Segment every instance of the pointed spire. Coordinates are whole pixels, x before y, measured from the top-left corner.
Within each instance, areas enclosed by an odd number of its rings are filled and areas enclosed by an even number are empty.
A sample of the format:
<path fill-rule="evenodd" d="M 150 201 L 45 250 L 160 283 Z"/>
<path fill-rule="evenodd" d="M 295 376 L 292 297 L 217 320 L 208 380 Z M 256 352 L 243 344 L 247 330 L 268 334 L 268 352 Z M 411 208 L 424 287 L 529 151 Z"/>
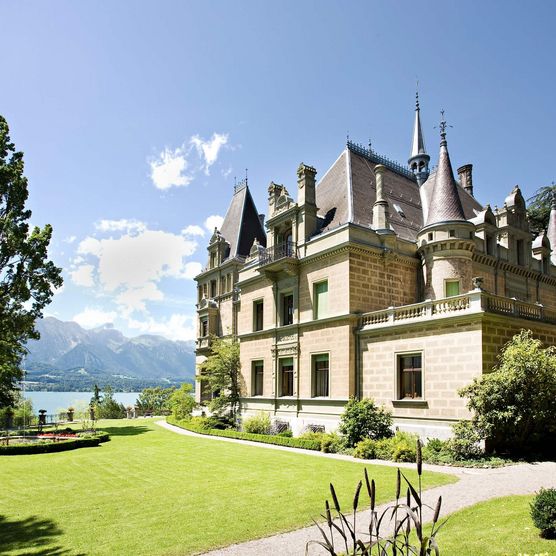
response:
<path fill-rule="evenodd" d="M 415 115 L 412 146 L 410 158 L 421 155 L 426 153 L 420 118 L 420 113 L 419 94 L 417 90 L 416 95 L 416 100 Z"/>
<path fill-rule="evenodd" d="M 419 95 L 417 90 L 416 95 L 415 116 L 412 145 L 410 156 L 408 162 L 409 166 L 416 178 L 418 185 L 421 186 L 427 179 L 429 175 L 429 165 L 430 158 L 426 151 L 423 134 L 421 126 Z"/>
<path fill-rule="evenodd" d="M 551 209 L 547 231 L 547 236 L 549 240 L 551 249 L 551 260 L 554 265 L 556 265 L 556 190 L 554 190 L 552 196 L 552 202 Z"/>
<path fill-rule="evenodd" d="M 442 110 L 442 119 L 440 125 L 440 132 L 441 138 L 439 159 L 434 186 L 430 202 L 430 208 L 427 217 L 426 226 L 446 221 L 464 221 L 466 220 L 455 182 L 447 146 L 446 133 L 447 124 Z"/>

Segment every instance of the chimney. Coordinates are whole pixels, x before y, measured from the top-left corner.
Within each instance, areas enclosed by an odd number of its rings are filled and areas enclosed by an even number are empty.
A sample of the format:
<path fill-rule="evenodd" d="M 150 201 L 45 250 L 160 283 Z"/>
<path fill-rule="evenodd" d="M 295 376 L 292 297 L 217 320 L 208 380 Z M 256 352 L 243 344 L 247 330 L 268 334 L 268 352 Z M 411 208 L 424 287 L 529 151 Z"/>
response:
<path fill-rule="evenodd" d="M 315 177 L 317 172 L 315 168 L 301 163 L 297 169 L 298 183 L 298 203 L 301 207 L 306 204 L 315 205 L 315 191 L 316 181 Z"/>
<path fill-rule="evenodd" d="M 258 216 L 260 223 L 260 224 L 264 231 L 264 228 L 265 214 L 259 214 Z"/>
<path fill-rule="evenodd" d="M 468 193 L 473 196 L 472 170 L 473 165 L 471 164 L 467 164 L 462 166 L 457 170 L 460 180 L 461 185 L 465 190 Z"/>
<path fill-rule="evenodd" d="M 385 170 L 385 166 L 379 164 L 374 167 L 376 187 L 376 199 L 372 209 L 373 213 L 373 228 L 376 230 L 384 230 L 389 229 L 389 218 L 388 203 L 384 194 L 383 181 L 383 177 Z"/>

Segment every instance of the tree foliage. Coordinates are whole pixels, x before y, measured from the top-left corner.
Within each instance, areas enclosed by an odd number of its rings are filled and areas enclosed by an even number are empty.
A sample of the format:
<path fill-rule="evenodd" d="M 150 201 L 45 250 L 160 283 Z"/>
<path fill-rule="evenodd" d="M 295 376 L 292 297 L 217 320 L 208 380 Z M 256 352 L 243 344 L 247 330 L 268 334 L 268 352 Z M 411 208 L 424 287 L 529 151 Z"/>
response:
<path fill-rule="evenodd" d="M 25 206 L 28 196 L 27 180 L 24 176 L 23 153 L 17 151 L 9 136 L 9 129 L 6 120 L 0 115 L 0 407 L 10 405 L 14 400 L 16 382 L 22 378 L 21 363 L 25 350 L 25 343 L 30 339 L 38 339 L 39 335 L 35 327 L 35 321 L 42 316 L 43 309 L 51 300 L 54 288 L 62 286 L 61 270 L 48 260 L 47 251 L 53 230 L 49 224 L 43 228 L 35 227 L 31 230 L 29 224 L 31 213 Z"/>
<path fill-rule="evenodd" d="M 188 383 L 183 383 L 180 388 L 172 392 L 167 404 L 171 411 L 174 418 L 181 420 L 191 417 L 192 412 L 196 405 L 196 403 L 193 395 L 193 386 Z"/>
<path fill-rule="evenodd" d="M 137 400 L 137 407 L 143 412 L 150 412 L 155 415 L 160 415 L 169 413 L 171 409 L 170 407 L 169 400 L 176 390 L 175 387 L 164 388 L 158 387 L 149 387 L 142 390 Z"/>
<path fill-rule="evenodd" d="M 202 388 L 207 387 L 213 396 L 208 408 L 215 414 L 221 416 L 228 416 L 235 422 L 239 412 L 242 387 L 242 380 L 240 370 L 240 360 L 239 341 L 218 338 L 213 338 L 211 345 L 211 354 L 201 366 L 201 376 L 197 378 L 201 383 Z"/>
<path fill-rule="evenodd" d="M 468 406 L 474 413 L 472 422 L 477 431 L 496 448 L 513 453 L 522 453 L 532 450 L 542 450 L 546 447 L 554 446 L 556 439 L 556 422 L 554 418 L 556 414 L 556 346 L 544 348 L 540 340 L 533 338 L 531 331 L 523 330 L 505 345 L 499 357 L 499 363 L 492 372 L 479 378 L 475 378 L 472 384 L 459 391 L 460 395 L 468 398 Z"/>
<path fill-rule="evenodd" d="M 344 436 L 347 446 L 352 447 L 362 440 L 369 438 L 376 440 L 393 436 L 392 429 L 392 415 L 385 409 L 376 405 L 372 399 L 367 399 L 357 400 L 351 397 L 341 417 L 339 428 L 339 432 Z"/>
<path fill-rule="evenodd" d="M 553 196 L 556 195 L 556 185 L 552 184 L 538 189 L 534 196 L 527 200 L 529 204 L 527 210 L 528 216 L 532 231 L 536 233 L 547 229 L 552 203 Z"/>
<path fill-rule="evenodd" d="M 114 394 L 113 390 L 110 386 L 104 387 L 104 392 L 101 400 L 96 407 L 97 418 L 114 419 L 124 418 L 126 415 L 126 410 L 123 404 L 117 402 L 114 398 Z"/>

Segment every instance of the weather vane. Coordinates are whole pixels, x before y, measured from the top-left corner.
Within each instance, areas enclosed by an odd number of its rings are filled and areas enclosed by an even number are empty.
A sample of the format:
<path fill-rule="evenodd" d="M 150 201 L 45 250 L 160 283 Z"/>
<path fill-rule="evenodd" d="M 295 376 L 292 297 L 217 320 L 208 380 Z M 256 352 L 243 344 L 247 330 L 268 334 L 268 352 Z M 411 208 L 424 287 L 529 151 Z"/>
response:
<path fill-rule="evenodd" d="M 441 119 L 440 123 L 438 127 L 440 129 L 440 133 L 442 140 L 445 140 L 446 136 L 446 130 L 449 126 L 449 128 L 453 128 L 453 126 L 448 124 L 445 117 L 445 112 L 443 108 L 440 113 L 441 113 Z"/>

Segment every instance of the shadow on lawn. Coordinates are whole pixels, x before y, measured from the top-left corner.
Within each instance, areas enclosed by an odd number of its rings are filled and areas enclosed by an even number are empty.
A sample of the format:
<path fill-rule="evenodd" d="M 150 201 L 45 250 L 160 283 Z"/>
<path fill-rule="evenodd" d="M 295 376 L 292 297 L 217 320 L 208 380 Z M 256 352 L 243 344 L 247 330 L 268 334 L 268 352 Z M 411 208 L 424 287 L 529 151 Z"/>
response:
<path fill-rule="evenodd" d="M 112 437 L 121 436 L 134 436 L 146 433 L 152 431 L 149 427 L 142 425 L 135 426 L 113 427 L 99 427 L 99 430 L 106 432 Z"/>
<path fill-rule="evenodd" d="M 14 551 L 21 551 L 25 550 L 24 554 L 32 554 L 36 556 L 61 556 L 69 554 L 71 552 L 56 544 L 56 537 L 62 534 L 62 530 L 58 527 L 56 523 L 48 519 L 41 519 L 36 516 L 32 516 L 21 520 L 15 520 L 11 521 L 4 516 L 0 515 L 0 554 L 3 554 Z M 84 556 L 83 553 L 78 556 Z"/>

